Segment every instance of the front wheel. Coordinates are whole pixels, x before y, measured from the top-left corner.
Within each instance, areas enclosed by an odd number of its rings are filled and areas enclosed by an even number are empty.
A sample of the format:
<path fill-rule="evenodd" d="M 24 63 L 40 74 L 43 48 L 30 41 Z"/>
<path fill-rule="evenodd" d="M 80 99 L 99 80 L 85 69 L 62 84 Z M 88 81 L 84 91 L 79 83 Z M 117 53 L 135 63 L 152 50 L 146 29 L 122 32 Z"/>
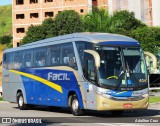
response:
<path fill-rule="evenodd" d="M 28 109 L 27 103 L 26 105 L 24 102 L 24 100 L 22 92 L 19 92 L 17 95 L 17 100 L 18 106 L 20 110 L 24 110 Z"/>
<path fill-rule="evenodd" d="M 78 99 L 76 95 L 73 95 L 71 99 L 71 104 L 70 108 L 73 115 L 78 116 L 80 116 L 84 114 L 84 110 L 83 110 L 79 107 L 79 103 Z"/>

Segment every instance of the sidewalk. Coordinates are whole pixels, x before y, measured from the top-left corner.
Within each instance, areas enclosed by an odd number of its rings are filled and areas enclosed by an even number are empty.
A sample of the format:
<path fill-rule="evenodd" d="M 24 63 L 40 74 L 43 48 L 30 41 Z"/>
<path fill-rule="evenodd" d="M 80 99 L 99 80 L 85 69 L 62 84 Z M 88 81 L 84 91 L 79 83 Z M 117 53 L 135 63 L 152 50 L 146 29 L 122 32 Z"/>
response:
<path fill-rule="evenodd" d="M 149 96 L 159 96 L 160 98 L 160 92 L 149 92 Z"/>
<path fill-rule="evenodd" d="M 150 103 L 148 109 L 153 109 L 160 110 L 160 102 L 156 102 L 158 103 Z"/>

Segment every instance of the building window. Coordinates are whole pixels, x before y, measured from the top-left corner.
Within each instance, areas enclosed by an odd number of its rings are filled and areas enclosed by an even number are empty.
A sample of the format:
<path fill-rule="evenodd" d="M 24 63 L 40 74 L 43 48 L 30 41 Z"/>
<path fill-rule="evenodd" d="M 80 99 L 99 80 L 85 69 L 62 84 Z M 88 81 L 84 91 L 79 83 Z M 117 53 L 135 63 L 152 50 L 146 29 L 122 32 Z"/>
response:
<path fill-rule="evenodd" d="M 38 0 L 30 0 L 30 4 L 33 4 L 38 3 Z"/>
<path fill-rule="evenodd" d="M 23 28 L 17 28 L 17 33 L 25 33 L 25 29 Z"/>
<path fill-rule="evenodd" d="M 17 47 L 21 46 L 20 45 L 20 42 L 17 42 Z"/>
<path fill-rule="evenodd" d="M 45 0 L 46 4 L 48 2 L 53 2 L 53 0 Z"/>
<path fill-rule="evenodd" d="M 38 13 L 31 13 L 30 16 L 30 18 L 38 18 L 39 17 Z"/>
<path fill-rule="evenodd" d="M 45 17 L 53 17 L 54 15 L 54 13 L 52 12 L 45 12 Z"/>
<path fill-rule="evenodd" d="M 80 12 L 83 13 L 85 11 L 82 9 L 80 9 Z"/>
<path fill-rule="evenodd" d="M 22 0 L 16 0 L 16 5 L 20 5 L 24 4 L 24 1 Z"/>
<path fill-rule="evenodd" d="M 16 19 L 24 19 L 24 14 L 16 14 Z"/>

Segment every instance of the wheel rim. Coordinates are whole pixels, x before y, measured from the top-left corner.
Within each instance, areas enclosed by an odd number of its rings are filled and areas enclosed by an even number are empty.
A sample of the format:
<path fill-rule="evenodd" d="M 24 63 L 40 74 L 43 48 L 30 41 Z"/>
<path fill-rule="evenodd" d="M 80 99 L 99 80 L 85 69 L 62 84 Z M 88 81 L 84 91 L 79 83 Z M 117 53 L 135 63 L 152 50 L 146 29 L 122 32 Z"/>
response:
<path fill-rule="evenodd" d="M 23 97 L 21 95 L 19 98 L 19 105 L 22 106 L 23 104 Z"/>
<path fill-rule="evenodd" d="M 72 103 L 73 112 L 74 110 L 76 112 L 78 109 L 79 104 L 77 99 L 74 99 Z"/>

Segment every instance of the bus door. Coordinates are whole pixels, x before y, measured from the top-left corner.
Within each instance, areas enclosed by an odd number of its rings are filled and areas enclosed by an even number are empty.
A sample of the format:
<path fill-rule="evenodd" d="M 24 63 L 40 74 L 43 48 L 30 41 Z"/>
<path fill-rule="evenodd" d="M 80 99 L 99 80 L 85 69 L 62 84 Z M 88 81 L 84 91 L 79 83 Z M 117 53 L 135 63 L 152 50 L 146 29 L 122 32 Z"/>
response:
<path fill-rule="evenodd" d="M 86 78 L 85 85 L 86 89 L 85 87 L 86 91 L 85 89 L 86 93 L 86 103 L 87 103 L 86 105 L 87 109 L 95 109 L 96 107 L 96 97 L 95 93 L 96 87 L 95 85 L 96 81 L 96 77 L 95 64 L 93 56 L 89 54 L 86 55 L 88 55 L 86 59 L 85 60 L 84 76 Z"/>

